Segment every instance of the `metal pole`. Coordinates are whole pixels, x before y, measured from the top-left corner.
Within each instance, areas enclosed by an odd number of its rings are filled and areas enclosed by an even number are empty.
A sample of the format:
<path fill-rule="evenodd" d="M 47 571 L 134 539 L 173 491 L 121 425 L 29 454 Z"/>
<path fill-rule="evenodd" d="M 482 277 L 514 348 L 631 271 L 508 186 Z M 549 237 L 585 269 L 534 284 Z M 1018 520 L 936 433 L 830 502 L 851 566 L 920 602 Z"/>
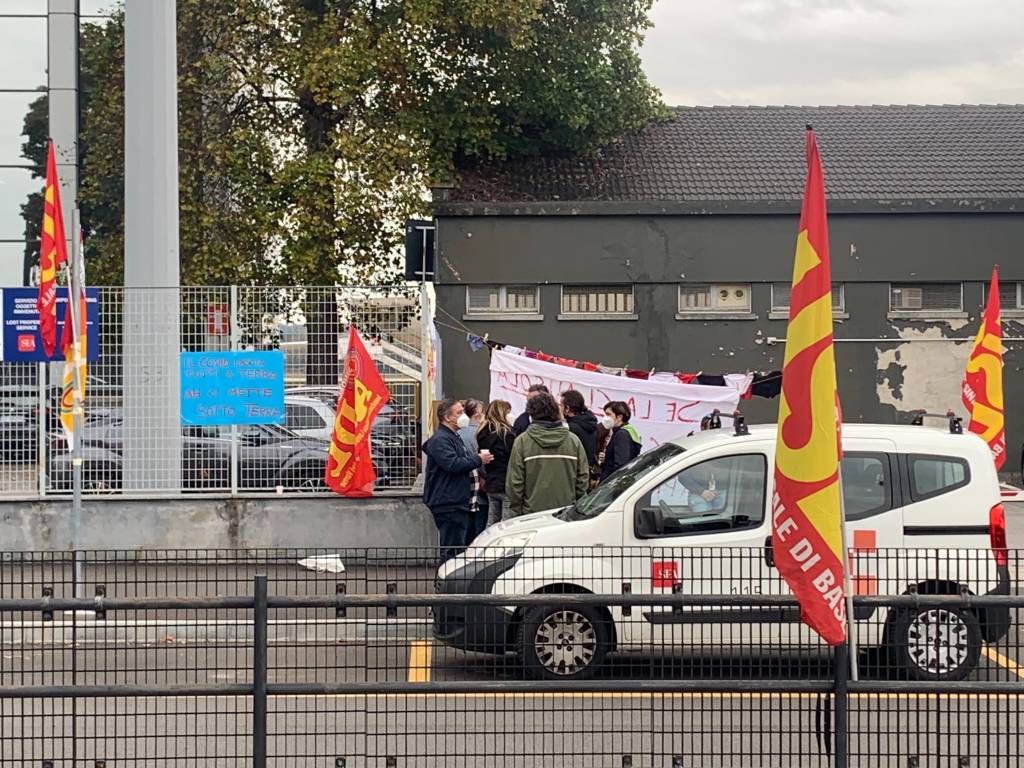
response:
<path fill-rule="evenodd" d="M 840 522 L 844 594 L 846 601 L 846 630 L 848 649 L 848 656 L 851 676 L 854 681 L 859 680 L 858 654 L 852 584 L 849 561 L 849 550 L 847 537 L 845 507 L 843 492 L 841 465 L 841 458 L 838 475 L 840 510 Z"/>
<path fill-rule="evenodd" d="M 238 308 L 239 294 L 237 285 L 231 285 L 229 291 L 229 325 L 230 351 L 236 351 L 240 349 L 240 329 L 238 319 Z M 230 482 L 230 492 L 232 496 L 238 495 L 239 477 L 239 440 L 238 425 L 233 423 L 230 427 L 230 466 L 229 470 Z"/>
<path fill-rule="evenodd" d="M 267 576 L 259 573 L 254 579 L 253 684 L 253 734 L 252 738 L 253 768 L 265 768 L 267 760 L 267 646 L 268 624 L 268 599 Z"/>
<path fill-rule="evenodd" d="M 87 320 L 81 316 L 80 293 L 83 289 L 81 278 L 84 272 L 81 249 L 79 211 L 77 207 L 72 210 L 72 241 L 69 289 L 70 314 L 72 323 L 72 351 L 73 379 L 72 429 L 73 439 L 71 448 L 73 493 L 72 508 L 72 543 L 74 563 L 75 598 L 83 597 L 84 583 L 81 550 L 82 486 L 82 458 L 84 398 L 83 383 L 81 376 L 81 351 L 79 330 Z"/>
<path fill-rule="evenodd" d="M 848 725 L 849 721 L 848 706 L 849 701 L 848 684 L 849 677 L 848 672 L 850 666 L 848 657 L 850 652 L 849 644 L 845 643 L 836 647 L 834 656 L 835 674 L 834 708 L 835 712 L 835 768 L 847 768 L 849 763 L 848 750 Z"/>
<path fill-rule="evenodd" d="M 49 449 L 47 442 L 47 414 L 49 402 L 48 387 L 49 363 L 39 362 L 37 366 L 37 382 L 38 396 L 37 441 L 38 493 L 40 497 L 46 496 L 47 478 L 50 472 L 48 463 Z"/>

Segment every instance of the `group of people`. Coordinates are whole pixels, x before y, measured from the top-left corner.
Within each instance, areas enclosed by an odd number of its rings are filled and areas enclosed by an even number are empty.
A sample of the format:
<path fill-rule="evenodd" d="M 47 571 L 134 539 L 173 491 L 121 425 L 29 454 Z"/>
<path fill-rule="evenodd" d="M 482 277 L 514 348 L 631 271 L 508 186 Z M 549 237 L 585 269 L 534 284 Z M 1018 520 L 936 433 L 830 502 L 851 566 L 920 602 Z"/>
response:
<path fill-rule="evenodd" d="M 630 423 L 631 410 L 624 401 L 607 402 L 600 420 L 589 410 L 581 394 L 574 390 L 564 391 L 557 402 L 544 384 L 529 387 L 525 412 L 510 422 L 511 404 L 501 399 L 485 404 L 477 399 L 441 401 L 437 408 L 438 430 L 422 445 L 426 459 L 423 500 L 431 512 L 438 530 L 442 555 L 446 559 L 459 553 L 488 526 L 523 514 L 568 506 L 641 453 L 641 437 Z"/>

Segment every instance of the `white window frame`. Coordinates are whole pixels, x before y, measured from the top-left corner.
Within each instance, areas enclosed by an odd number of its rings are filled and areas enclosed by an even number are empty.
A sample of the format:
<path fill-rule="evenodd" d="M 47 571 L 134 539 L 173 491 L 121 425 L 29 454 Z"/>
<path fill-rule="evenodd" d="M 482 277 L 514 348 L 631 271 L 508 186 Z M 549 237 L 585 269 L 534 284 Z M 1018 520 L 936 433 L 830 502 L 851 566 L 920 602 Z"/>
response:
<path fill-rule="evenodd" d="M 706 320 L 711 319 L 734 320 L 757 320 L 757 315 L 753 313 L 752 284 L 741 282 L 711 282 L 695 281 L 679 283 L 677 289 L 677 312 L 675 316 L 677 320 Z M 689 307 L 683 305 L 684 288 L 696 288 L 698 286 L 708 286 L 710 296 L 714 299 L 715 294 L 725 288 L 741 287 L 746 291 L 747 299 L 747 307 L 742 309 L 717 307 L 713 304 L 707 307 Z"/>
<path fill-rule="evenodd" d="M 616 283 L 614 284 L 564 284 L 560 286 L 559 309 L 558 319 L 562 321 L 583 320 L 637 320 L 636 308 L 635 285 L 626 283 Z M 569 311 L 565 309 L 566 288 L 584 288 L 600 294 L 602 291 L 617 292 L 621 289 L 628 289 L 630 300 L 631 310 L 627 311 Z"/>
<path fill-rule="evenodd" d="M 540 286 L 527 283 L 511 283 L 509 284 L 493 284 L 467 285 L 465 292 L 465 310 L 463 320 L 487 319 L 533 321 L 544 320 L 540 310 Z M 470 306 L 470 290 L 474 288 L 480 288 L 497 289 L 499 294 L 499 306 L 495 309 L 475 309 Z M 520 288 L 532 287 L 535 292 L 535 309 L 521 309 L 509 308 L 507 292 L 509 287 Z"/>
<path fill-rule="evenodd" d="M 783 284 L 791 285 L 785 281 L 773 281 L 770 285 L 771 293 L 769 319 L 782 320 L 788 320 L 789 312 L 789 305 L 784 306 L 777 304 L 775 299 L 776 285 Z M 832 286 L 833 290 L 838 286 L 838 304 L 833 301 L 832 312 L 833 320 L 841 320 L 848 319 L 850 316 L 845 307 L 845 283 L 841 282 L 833 281 Z"/>
<path fill-rule="evenodd" d="M 890 282 L 888 286 L 889 310 L 887 314 L 887 319 L 941 320 L 956 319 L 968 319 L 968 313 L 964 311 L 964 285 L 962 281 L 944 281 L 920 281 Z M 897 308 L 893 306 L 893 292 L 895 287 L 915 286 L 930 284 L 954 284 L 959 286 L 960 296 L 960 309 L 911 309 Z"/>

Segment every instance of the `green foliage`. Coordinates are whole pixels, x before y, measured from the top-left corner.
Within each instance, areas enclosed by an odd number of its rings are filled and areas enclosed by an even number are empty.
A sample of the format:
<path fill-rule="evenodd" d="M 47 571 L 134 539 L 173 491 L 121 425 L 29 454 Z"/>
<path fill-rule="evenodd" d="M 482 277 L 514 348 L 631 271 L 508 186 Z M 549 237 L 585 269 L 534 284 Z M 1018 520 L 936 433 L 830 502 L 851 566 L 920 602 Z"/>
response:
<path fill-rule="evenodd" d="M 662 110 L 657 94 L 642 73 L 637 52 L 652 0 L 179 0 L 179 121 L 182 279 L 187 283 L 352 284 L 395 280 L 404 219 L 425 213 L 428 184 L 450 178 L 457 167 L 473 161 L 588 152 L 657 117 Z M 123 15 L 105 24 L 86 26 L 82 38 L 82 205 L 92 281 L 119 282 L 123 276 Z M 39 142 L 38 128 L 26 125 L 32 148 Z"/>

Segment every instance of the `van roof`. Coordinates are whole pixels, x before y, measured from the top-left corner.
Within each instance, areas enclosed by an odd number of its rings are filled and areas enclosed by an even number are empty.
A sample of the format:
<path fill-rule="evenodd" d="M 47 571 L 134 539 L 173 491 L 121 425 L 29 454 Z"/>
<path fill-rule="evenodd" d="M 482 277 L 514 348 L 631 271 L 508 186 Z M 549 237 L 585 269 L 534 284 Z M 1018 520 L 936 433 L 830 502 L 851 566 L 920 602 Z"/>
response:
<path fill-rule="evenodd" d="M 881 438 L 891 440 L 899 448 L 921 450 L 923 445 L 932 446 L 962 454 L 966 451 L 974 452 L 981 446 L 987 451 L 987 447 L 981 439 L 965 431 L 964 434 L 951 434 L 947 429 L 925 426 L 855 423 L 843 423 L 842 428 L 844 437 L 855 438 Z M 696 433 L 687 437 L 682 435 L 670 442 L 688 449 L 696 449 L 719 443 L 724 440 L 743 442 L 763 442 L 767 439 L 775 440 L 777 424 L 749 425 L 749 436 L 736 436 L 731 427 L 723 424 L 723 428 Z"/>

